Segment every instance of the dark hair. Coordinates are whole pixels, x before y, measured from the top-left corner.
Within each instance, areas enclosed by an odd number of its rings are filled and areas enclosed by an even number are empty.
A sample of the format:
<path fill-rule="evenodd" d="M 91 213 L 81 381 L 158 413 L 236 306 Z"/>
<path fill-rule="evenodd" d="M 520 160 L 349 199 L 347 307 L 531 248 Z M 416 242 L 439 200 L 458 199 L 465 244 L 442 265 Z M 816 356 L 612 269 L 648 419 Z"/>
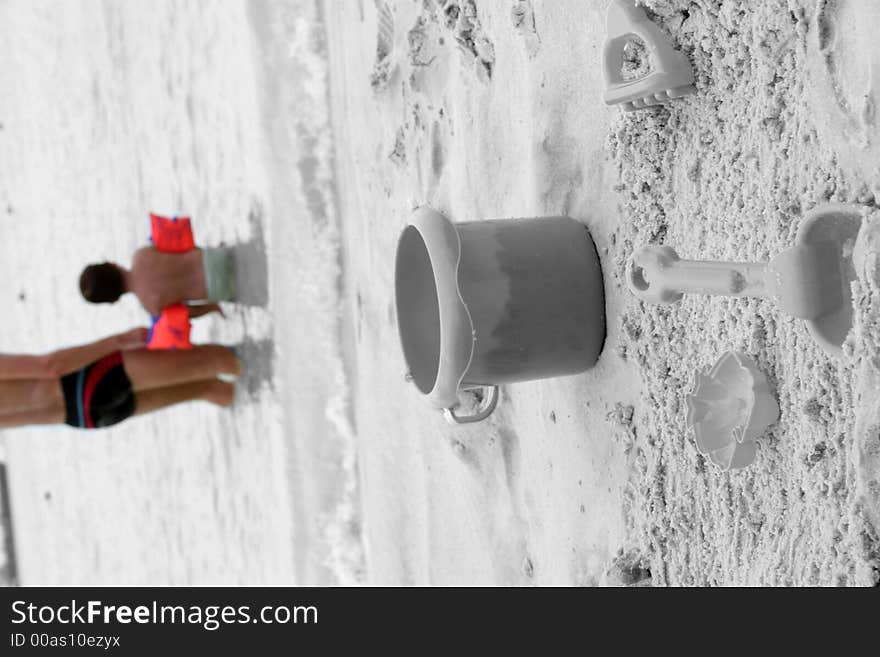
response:
<path fill-rule="evenodd" d="M 84 269 L 80 277 L 79 284 L 82 295 L 86 300 L 92 303 L 111 303 L 117 301 L 122 294 L 126 292 L 123 274 L 119 267 L 112 263 L 106 262 L 101 264 L 91 264 Z"/>

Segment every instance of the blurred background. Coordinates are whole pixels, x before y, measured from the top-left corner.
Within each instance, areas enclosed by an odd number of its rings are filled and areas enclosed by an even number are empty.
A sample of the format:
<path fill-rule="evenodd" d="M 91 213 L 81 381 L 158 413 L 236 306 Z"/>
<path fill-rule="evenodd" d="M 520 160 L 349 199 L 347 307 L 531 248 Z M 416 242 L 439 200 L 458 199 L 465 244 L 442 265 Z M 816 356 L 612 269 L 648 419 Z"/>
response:
<path fill-rule="evenodd" d="M 0 300 L 6 322 L 0 350 L 7 353 L 40 353 L 93 340 L 150 321 L 133 298 L 105 308 L 88 305 L 80 297 L 76 281 L 84 264 L 109 260 L 128 265 L 134 250 L 148 242 L 148 212 L 192 216 L 197 245 L 234 247 L 244 303 L 226 305 L 227 320 L 213 316 L 195 322 L 193 341 L 238 345 L 246 367 L 231 411 L 196 402 L 131 420 L 109 430 L 80 432 L 65 426 L 19 429 L 0 432 L 3 533 L 0 578 L 25 584 L 229 584 L 354 583 L 363 576 L 352 442 L 344 367 L 338 352 L 339 269 L 326 77 L 326 47 L 320 9 L 316 0 L 181 2 L 11 0 L 0 3 Z"/>

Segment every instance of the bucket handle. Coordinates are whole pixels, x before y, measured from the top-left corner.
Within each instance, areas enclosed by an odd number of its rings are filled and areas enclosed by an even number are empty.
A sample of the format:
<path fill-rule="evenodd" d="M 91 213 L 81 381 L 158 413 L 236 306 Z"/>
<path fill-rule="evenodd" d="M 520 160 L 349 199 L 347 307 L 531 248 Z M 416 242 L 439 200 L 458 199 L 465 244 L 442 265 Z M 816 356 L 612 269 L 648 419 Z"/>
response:
<path fill-rule="evenodd" d="M 497 385 L 486 386 L 489 390 L 489 394 L 484 400 L 482 407 L 476 412 L 471 415 L 460 416 L 455 413 L 454 407 L 446 408 L 443 410 L 444 416 L 449 423 L 454 424 L 466 424 L 479 422 L 487 418 L 495 409 L 497 405 L 499 397 L 499 389 Z"/>

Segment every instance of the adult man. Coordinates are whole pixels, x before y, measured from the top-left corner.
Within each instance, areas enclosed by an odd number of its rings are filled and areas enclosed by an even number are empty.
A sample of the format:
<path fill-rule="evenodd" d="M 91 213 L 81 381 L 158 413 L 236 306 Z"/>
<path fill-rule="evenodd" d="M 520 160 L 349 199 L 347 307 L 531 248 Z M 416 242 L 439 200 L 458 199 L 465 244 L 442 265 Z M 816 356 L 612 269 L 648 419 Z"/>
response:
<path fill-rule="evenodd" d="M 218 377 L 240 375 L 242 365 L 231 349 L 220 345 L 201 345 L 185 351 L 154 351 L 144 348 L 148 329 L 138 328 L 88 344 L 54 351 L 44 355 L 22 355 L 0 354 L 0 428 L 64 423 L 77 428 L 95 429 L 114 425 L 132 416 L 147 413 L 186 401 L 201 400 L 220 406 L 231 406 L 234 396 L 234 385 Z"/>

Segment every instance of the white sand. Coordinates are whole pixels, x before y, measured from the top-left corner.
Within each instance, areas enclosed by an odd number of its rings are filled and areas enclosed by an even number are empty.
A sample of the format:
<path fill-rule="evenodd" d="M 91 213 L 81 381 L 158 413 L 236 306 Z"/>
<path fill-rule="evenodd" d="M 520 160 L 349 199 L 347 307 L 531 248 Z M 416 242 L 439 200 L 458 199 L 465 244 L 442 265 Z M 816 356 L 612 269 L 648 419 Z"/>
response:
<path fill-rule="evenodd" d="M 765 301 L 687 298 L 673 307 L 650 307 L 631 300 L 621 320 L 630 328 L 628 350 L 643 375 L 643 401 L 637 414 L 644 426 L 628 509 L 628 526 L 642 553 L 649 555 L 655 582 L 677 584 L 869 584 L 877 581 L 877 532 L 867 523 L 857 493 L 865 477 L 874 478 L 877 470 L 859 469 L 857 453 L 878 437 L 866 428 L 856 432 L 856 419 L 875 413 L 877 401 L 866 390 L 865 360 L 878 343 L 862 326 L 851 338 L 842 361 L 829 360 L 812 341 L 801 323 L 783 316 Z M 816 136 L 817 101 L 828 102 L 812 92 L 821 80 L 805 75 L 818 21 L 806 12 L 770 2 L 760 7 L 726 2 L 722 11 L 679 3 L 654 3 L 665 24 L 691 58 L 697 72 L 698 93 L 667 112 L 618 119 L 608 144 L 620 176 L 621 208 L 626 221 L 620 228 L 615 263 L 619 272 L 632 246 L 655 241 L 674 245 L 683 256 L 762 262 L 790 244 L 803 213 L 825 200 L 864 203 L 866 214 L 873 212 L 880 180 L 844 171 L 835 164 L 835 149 L 850 143 Z M 698 456 L 683 427 L 682 392 L 694 367 L 710 364 L 722 350 L 739 348 L 754 356 L 777 390 L 782 417 L 761 442 L 756 464 L 740 474 L 720 475 Z M 691 9 L 683 23 L 677 7 Z M 870 63 L 869 49 L 858 53 Z"/>
<path fill-rule="evenodd" d="M 683 257 L 763 261 L 790 245 L 803 212 L 826 200 L 851 201 L 875 208 L 876 125 L 870 107 L 849 108 L 879 64 L 865 29 L 840 28 L 839 46 L 818 47 L 812 4 L 772 3 L 650 2 L 659 22 L 695 65 L 698 93 L 663 110 L 625 115 L 601 103 L 600 55 L 605 2 L 400 2 L 327 3 L 342 218 L 356 370 L 355 399 L 369 572 L 375 582 L 434 583 L 872 584 L 877 581 L 878 535 L 866 518 L 877 503 L 877 377 L 876 280 L 861 292 L 860 325 L 841 362 L 830 360 L 813 344 L 804 327 L 763 301 L 689 298 L 671 307 L 639 303 L 620 283 L 623 266 L 635 246 L 655 242 L 672 244 Z M 456 220 L 568 214 L 590 227 L 604 260 L 609 319 L 609 341 L 596 369 L 582 376 L 505 387 L 501 408 L 489 422 L 473 428 L 449 428 L 405 382 L 393 320 L 392 275 L 395 240 L 413 207 L 427 202 Z M 721 474 L 697 453 L 684 425 L 684 396 L 694 371 L 732 347 L 752 354 L 778 391 L 782 418 L 761 440 L 756 464 L 744 472 Z M 867 19 L 859 3 L 838 3 L 821 14 L 826 24 Z M 820 92 L 822 84 L 839 90 L 834 100 Z"/>
<path fill-rule="evenodd" d="M 600 12 L 577 2 L 548 4 L 546 20 L 533 25 L 528 6 L 484 2 L 475 15 L 470 2 L 448 20 L 414 2 L 388 3 L 394 33 L 375 38 L 381 21 L 374 5 L 327 2 L 342 220 L 355 366 L 354 394 L 369 580 L 382 583 L 594 584 L 625 538 L 621 508 L 627 457 L 606 416 L 619 403 L 634 404 L 633 370 L 613 352 L 621 326 L 610 323 L 609 348 L 596 368 L 584 376 L 507 387 L 500 409 L 489 422 L 475 427 L 451 429 L 403 379 L 405 368 L 396 336 L 392 278 L 396 239 L 414 205 L 428 202 L 457 220 L 566 214 L 588 221 L 604 258 L 617 222 L 611 179 L 607 177 L 603 150 L 609 115 L 598 103 L 599 70 L 582 62 L 594 62 L 601 29 Z M 608 290 L 611 316 L 620 313 L 622 292 L 613 283 Z"/>

